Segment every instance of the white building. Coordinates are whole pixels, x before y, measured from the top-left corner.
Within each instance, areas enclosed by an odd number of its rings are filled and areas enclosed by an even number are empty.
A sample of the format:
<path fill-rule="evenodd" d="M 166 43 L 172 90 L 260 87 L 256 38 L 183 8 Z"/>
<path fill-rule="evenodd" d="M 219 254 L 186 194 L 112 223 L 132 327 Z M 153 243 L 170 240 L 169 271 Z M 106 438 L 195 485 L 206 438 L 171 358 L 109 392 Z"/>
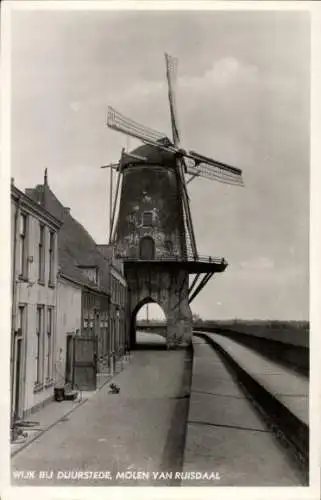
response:
<path fill-rule="evenodd" d="M 61 225 L 60 221 L 45 210 L 13 185 L 11 189 L 12 259 L 12 317 L 11 340 L 11 414 L 13 419 L 24 418 L 54 395 L 54 375 L 56 331 L 57 285 L 57 264 L 58 260 L 57 241 L 57 234 Z"/>
<path fill-rule="evenodd" d="M 72 381 L 72 374 L 73 364 L 71 343 L 74 336 L 80 334 L 82 322 L 81 320 L 82 302 L 82 285 L 59 272 L 58 278 L 57 314 L 56 353 L 55 378 L 57 387 L 62 386 Z"/>

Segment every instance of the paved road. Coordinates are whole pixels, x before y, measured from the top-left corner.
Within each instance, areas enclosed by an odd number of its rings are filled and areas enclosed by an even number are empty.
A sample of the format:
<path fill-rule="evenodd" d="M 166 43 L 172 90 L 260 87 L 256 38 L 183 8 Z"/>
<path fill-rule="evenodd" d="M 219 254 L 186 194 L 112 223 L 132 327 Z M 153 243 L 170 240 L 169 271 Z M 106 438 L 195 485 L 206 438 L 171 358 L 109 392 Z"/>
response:
<path fill-rule="evenodd" d="M 89 401 L 76 410 L 67 420 L 59 423 L 26 448 L 12 458 L 12 471 L 35 471 L 35 477 L 28 479 L 15 479 L 12 484 L 49 486 L 92 485 L 102 486 L 113 485 L 168 485 L 177 484 L 172 480 L 154 480 L 152 472 L 181 470 L 185 435 L 185 424 L 188 408 L 188 399 L 184 397 L 189 389 L 189 381 L 185 371 L 190 373 L 191 363 L 185 350 L 171 351 L 156 349 L 136 351 L 132 360 L 123 372 L 117 375 L 114 380 L 120 387 L 120 395 L 108 394 L 109 387 L 107 385 Z M 64 471 L 69 474 L 73 471 L 95 471 L 101 473 L 101 478 L 74 479 L 58 478 L 59 470 L 61 477 Z M 41 479 L 39 475 L 40 471 L 47 471 L 48 478 Z M 127 478 L 116 476 L 119 472 L 127 474 Z"/>
<path fill-rule="evenodd" d="M 153 333 L 149 333 L 142 331 L 137 330 L 136 335 L 136 342 L 138 347 L 142 346 L 146 346 L 146 347 L 150 346 L 151 348 L 154 347 L 166 346 L 166 341 L 164 337 L 158 334 Z"/>

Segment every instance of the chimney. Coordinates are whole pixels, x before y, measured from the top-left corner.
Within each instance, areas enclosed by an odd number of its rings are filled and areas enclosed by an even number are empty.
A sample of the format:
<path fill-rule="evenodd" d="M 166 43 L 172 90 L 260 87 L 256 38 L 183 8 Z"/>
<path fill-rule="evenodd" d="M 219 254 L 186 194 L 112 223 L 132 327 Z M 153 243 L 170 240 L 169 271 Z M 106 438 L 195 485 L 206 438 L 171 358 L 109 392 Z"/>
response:
<path fill-rule="evenodd" d="M 70 207 L 64 207 L 64 213 L 67 215 L 71 214 L 70 213 Z"/>
<path fill-rule="evenodd" d="M 47 168 L 45 168 L 44 175 L 44 185 L 47 186 L 48 186 L 48 173 Z"/>

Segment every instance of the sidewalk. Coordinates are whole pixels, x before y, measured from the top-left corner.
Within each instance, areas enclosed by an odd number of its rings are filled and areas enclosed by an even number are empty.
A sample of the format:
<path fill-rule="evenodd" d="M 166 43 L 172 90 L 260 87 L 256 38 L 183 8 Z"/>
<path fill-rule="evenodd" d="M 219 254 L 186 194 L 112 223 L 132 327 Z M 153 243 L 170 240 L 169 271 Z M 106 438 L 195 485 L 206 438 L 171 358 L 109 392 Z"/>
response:
<path fill-rule="evenodd" d="M 295 470 L 272 433 L 267 427 L 236 382 L 220 357 L 202 338 L 193 337 L 194 350 L 193 373 L 188 419 L 183 471 L 185 477 L 181 486 L 236 486 L 245 487 L 254 486 L 258 487 L 275 486 L 298 486 L 303 485 L 304 478 Z M 196 481 L 192 478 L 196 471 L 201 471 L 200 479 Z"/>
<path fill-rule="evenodd" d="M 282 434 L 282 438 L 292 450 L 292 454 L 307 472 L 309 468 L 309 381 L 308 377 L 267 358 L 254 350 L 220 334 L 201 332 L 195 332 L 196 335 L 204 339 L 214 347 L 225 359 L 235 373 L 239 381 L 246 389 L 257 406 L 277 432 Z"/>
<path fill-rule="evenodd" d="M 94 486 L 134 485 L 139 486 L 159 485 L 164 486 L 173 484 L 172 478 L 159 480 L 154 477 L 153 472 L 181 470 L 183 456 L 185 433 L 185 422 L 187 417 L 189 382 L 184 374 L 190 373 L 189 353 L 184 349 L 172 351 L 159 348 L 135 351 L 132 359 L 125 369 L 114 377 L 114 381 L 120 388 L 120 394 L 109 394 L 109 386 L 105 384 L 87 403 L 54 426 L 12 458 L 13 486 L 69 486 L 73 485 Z M 25 478 L 24 471 L 34 471 L 34 477 Z"/>
<path fill-rule="evenodd" d="M 73 401 L 67 401 L 57 402 L 53 400 L 37 411 L 31 414 L 26 420 L 31 425 L 21 426 L 19 427 L 28 435 L 11 443 L 11 458 L 23 449 L 30 445 L 34 440 L 39 438 L 44 433 L 61 421 L 67 420 L 70 414 L 90 399 L 99 391 L 114 377 L 127 366 L 130 361 L 132 354 L 128 357 L 122 361 L 117 361 L 115 372 L 114 374 L 104 373 L 97 373 L 97 387 L 96 391 L 80 391 L 77 399 Z"/>
<path fill-rule="evenodd" d="M 308 400 L 309 392 L 309 381 L 307 377 L 293 370 L 267 358 L 255 351 L 225 336 L 213 333 L 208 333 L 207 336 L 211 338 L 225 350 L 235 361 L 241 367 L 260 384 L 301 421 L 309 427 L 309 404 Z"/>

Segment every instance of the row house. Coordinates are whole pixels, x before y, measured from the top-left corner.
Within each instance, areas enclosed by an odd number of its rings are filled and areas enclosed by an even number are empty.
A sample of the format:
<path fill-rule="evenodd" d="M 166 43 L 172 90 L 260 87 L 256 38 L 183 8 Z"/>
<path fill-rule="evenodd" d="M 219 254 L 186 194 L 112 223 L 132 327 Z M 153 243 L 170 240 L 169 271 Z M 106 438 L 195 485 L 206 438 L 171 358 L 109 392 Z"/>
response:
<path fill-rule="evenodd" d="M 121 269 L 106 256 L 81 224 L 71 216 L 70 210 L 61 203 L 49 187 L 47 173 L 45 172 L 44 183 L 26 191 L 27 194 L 46 210 L 62 221 L 58 241 L 58 280 L 57 335 L 57 356 L 56 365 L 57 379 L 60 385 L 64 383 L 76 382 L 78 386 L 92 386 L 92 381 L 85 380 L 79 370 L 75 369 L 75 360 L 79 353 L 75 355 L 75 338 L 77 345 L 84 346 L 80 352 L 84 358 L 79 362 L 83 367 L 85 358 L 87 364 L 87 370 L 81 370 L 88 374 L 113 369 L 112 361 L 124 351 L 126 345 L 125 326 L 122 321 L 127 294 L 123 292 L 116 295 L 112 290 L 120 288 L 112 284 L 114 279 L 122 284 L 122 289 L 126 289 L 126 283 Z M 88 353 L 89 345 L 85 343 L 85 339 L 95 339 L 95 367 Z M 119 316 L 119 323 L 114 320 Z"/>
<path fill-rule="evenodd" d="M 56 340 L 57 284 L 58 254 L 58 232 L 61 226 L 61 221 L 56 217 L 41 207 L 11 183 L 11 254 L 12 305 L 10 368 L 11 392 L 11 415 L 12 423 L 30 414 L 33 410 L 52 398 L 55 379 L 54 373 Z"/>
<path fill-rule="evenodd" d="M 98 249 L 107 260 L 109 265 L 109 278 L 108 287 L 110 295 L 109 320 L 109 326 L 111 334 L 110 339 L 111 343 L 110 348 L 114 360 L 120 357 L 129 350 L 129 334 L 127 316 L 128 318 L 128 313 L 127 309 L 128 305 L 128 292 L 127 283 L 125 279 L 123 264 L 120 260 L 115 258 L 114 245 L 98 245 Z"/>

